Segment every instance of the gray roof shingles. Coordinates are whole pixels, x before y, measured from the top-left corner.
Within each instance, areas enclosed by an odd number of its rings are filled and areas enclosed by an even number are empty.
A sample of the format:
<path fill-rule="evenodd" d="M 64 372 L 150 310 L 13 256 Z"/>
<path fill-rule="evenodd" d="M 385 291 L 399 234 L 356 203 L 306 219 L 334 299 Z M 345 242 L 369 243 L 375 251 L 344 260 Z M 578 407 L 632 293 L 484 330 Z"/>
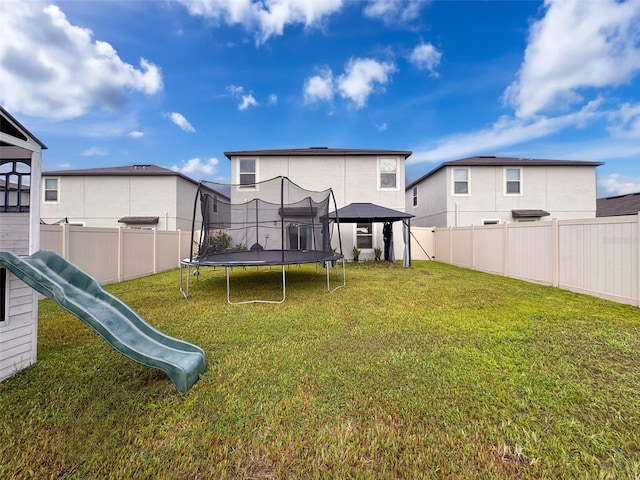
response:
<path fill-rule="evenodd" d="M 600 217 L 628 215 L 636 215 L 640 210 L 640 192 L 610 197 L 600 198 L 596 200 L 596 216 Z"/>
<path fill-rule="evenodd" d="M 235 156 L 258 156 L 262 157 L 273 156 L 361 156 L 384 155 L 399 155 L 408 158 L 412 153 L 411 151 L 399 150 L 354 149 L 319 147 L 311 147 L 307 148 L 281 149 L 250 150 L 240 151 L 231 151 L 223 152 L 228 159 Z"/>

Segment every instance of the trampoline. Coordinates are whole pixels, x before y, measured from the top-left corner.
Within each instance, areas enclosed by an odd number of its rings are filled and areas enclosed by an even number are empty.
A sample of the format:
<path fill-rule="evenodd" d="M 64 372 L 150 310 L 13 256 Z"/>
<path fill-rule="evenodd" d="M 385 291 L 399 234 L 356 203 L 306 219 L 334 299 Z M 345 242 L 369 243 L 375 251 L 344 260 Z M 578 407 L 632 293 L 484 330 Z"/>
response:
<path fill-rule="evenodd" d="M 235 185 L 225 185 L 212 182 L 201 182 L 194 201 L 190 256 L 180 261 L 180 290 L 185 298 L 189 297 L 191 273 L 199 274 L 202 267 L 225 268 L 227 302 L 231 304 L 254 303 L 283 303 L 286 298 L 286 268 L 291 265 L 310 264 L 322 265 L 326 271 L 327 292 L 331 293 L 346 285 L 346 274 L 338 218 L 329 216 L 330 205 L 337 210 L 332 190 L 316 191 L 307 190 L 299 186 L 286 177 L 276 177 L 260 183 Z M 277 300 L 255 299 L 240 301 L 231 301 L 230 274 L 233 268 L 266 267 L 270 270 L 278 265 L 282 269 L 282 298 Z M 232 200 L 226 201 L 211 194 L 211 190 L 202 188 L 204 184 L 230 188 Z M 200 230 L 196 231 L 198 205 L 201 213 L 202 223 Z M 338 285 L 331 288 L 331 272 L 338 278 Z M 242 202 L 233 203 L 233 197 L 243 198 Z"/>

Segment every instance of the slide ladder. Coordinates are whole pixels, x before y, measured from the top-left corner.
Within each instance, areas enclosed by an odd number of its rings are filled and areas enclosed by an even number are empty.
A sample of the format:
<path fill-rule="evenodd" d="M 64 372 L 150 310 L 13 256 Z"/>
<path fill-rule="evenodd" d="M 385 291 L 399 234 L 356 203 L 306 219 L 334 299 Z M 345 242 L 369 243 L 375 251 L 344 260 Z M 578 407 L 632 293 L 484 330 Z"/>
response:
<path fill-rule="evenodd" d="M 19 257 L 12 252 L 0 251 L 0 265 L 6 268 L 23 282 L 41 294 L 52 300 L 95 330 L 100 336 L 116 350 L 127 357 L 144 365 L 165 372 L 179 392 L 185 392 L 194 385 L 206 368 L 206 359 L 204 351 L 196 345 L 168 336 L 151 326 L 123 302 L 103 289 L 98 281 L 53 251 L 41 250 L 28 257 Z"/>

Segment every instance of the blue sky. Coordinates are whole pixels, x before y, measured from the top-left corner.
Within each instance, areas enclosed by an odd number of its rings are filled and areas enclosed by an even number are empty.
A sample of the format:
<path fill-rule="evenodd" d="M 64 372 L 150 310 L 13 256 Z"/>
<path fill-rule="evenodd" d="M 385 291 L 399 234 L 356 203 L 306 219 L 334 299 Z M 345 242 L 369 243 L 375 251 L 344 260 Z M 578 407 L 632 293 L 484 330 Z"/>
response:
<path fill-rule="evenodd" d="M 223 151 L 316 146 L 411 150 L 406 180 L 416 179 L 442 162 L 477 155 L 605 161 L 598 169 L 598 197 L 640 192 L 640 0 L 487 1 L 333 0 L 60 1 L 54 2 L 2 0 L 0 12 L 0 103 L 49 147 L 44 156 L 45 169 L 88 168 L 151 163 L 181 171 L 195 179 L 229 181 L 229 163 Z"/>

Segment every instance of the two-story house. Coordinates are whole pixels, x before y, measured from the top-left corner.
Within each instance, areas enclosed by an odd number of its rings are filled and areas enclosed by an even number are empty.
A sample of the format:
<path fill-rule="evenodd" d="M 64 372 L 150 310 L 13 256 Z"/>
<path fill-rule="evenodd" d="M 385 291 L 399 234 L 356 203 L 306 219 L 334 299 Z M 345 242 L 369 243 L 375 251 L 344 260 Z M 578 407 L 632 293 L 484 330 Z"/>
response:
<path fill-rule="evenodd" d="M 179 172 L 153 165 L 133 165 L 116 167 L 52 171 L 43 172 L 41 215 L 42 221 L 47 224 L 63 222 L 90 227 L 107 227 L 156 228 L 160 230 L 190 230 L 192 226 L 194 202 L 199 183 Z M 211 195 L 228 201 L 228 194 L 203 186 Z M 196 210 L 196 225 L 199 229 L 201 219 L 200 212 Z"/>
<path fill-rule="evenodd" d="M 259 185 L 255 188 L 247 188 L 247 184 L 252 184 L 278 176 L 285 176 L 304 188 L 311 190 L 323 190 L 332 187 L 338 209 L 353 203 L 368 203 L 404 212 L 405 164 L 412 152 L 395 150 L 347 149 L 320 147 L 311 148 L 240 151 L 229 151 L 224 154 L 231 162 L 231 174 L 233 186 L 230 193 L 232 203 L 242 202 L 260 197 Z M 383 224 L 369 221 L 341 224 L 342 246 L 346 257 L 350 257 L 354 246 L 360 246 L 362 260 L 373 258 L 375 248 L 384 248 Z M 395 258 L 402 258 L 403 248 L 402 229 L 398 227 L 393 230 Z"/>
<path fill-rule="evenodd" d="M 40 190 L 29 186 L 40 184 L 42 159 L 42 150 L 48 148 L 32 134 L 2 107 L 0 107 L 0 251 L 5 251 L 20 256 L 29 255 L 39 250 L 39 220 Z M 0 264 L 0 381 L 36 362 L 37 351 L 38 305 L 36 292 L 20 280 Z"/>
<path fill-rule="evenodd" d="M 406 212 L 414 214 L 413 226 L 440 227 L 494 224 L 498 223 L 562 219 L 594 218 L 596 214 L 596 167 L 603 163 L 584 161 L 550 160 L 478 156 L 443 163 L 406 186 Z"/>

